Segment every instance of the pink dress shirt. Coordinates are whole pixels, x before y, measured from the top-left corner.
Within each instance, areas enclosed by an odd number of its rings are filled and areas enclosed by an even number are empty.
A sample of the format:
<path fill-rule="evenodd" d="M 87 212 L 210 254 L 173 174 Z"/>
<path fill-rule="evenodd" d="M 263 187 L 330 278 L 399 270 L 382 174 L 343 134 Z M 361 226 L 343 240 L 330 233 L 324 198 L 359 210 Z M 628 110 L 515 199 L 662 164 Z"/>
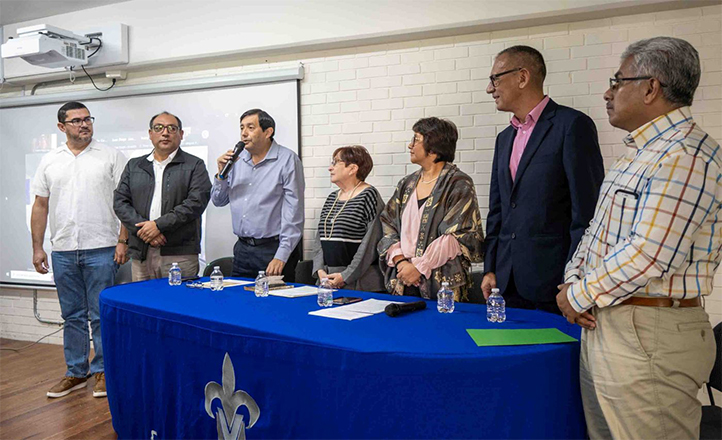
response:
<path fill-rule="evenodd" d="M 433 269 L 443 266 L 450 260 L 461 254 L 461 247 L 455 237 L 445 234 L 431 242 L 421 257 L 415 257 L 415 253 L 417 244 L 423 207 L 419 208 L 416 191 L 413 191 L 402 214 L 400 237 L 400 242 L 391 246 L 387 253 L 387 265 L 391 267 L 395 266 L 393 260 L 397 255 L 402 255 L 409 260 L 424 277 L 429 278 Z"/>
<path fill-rule="evenodd" d="M 545 96 L 536 107 L 533 108 L 526 117 L 523 123 L 515 116 L 512 117 L 511 124 L 517 131 L 513 144 L 513 147 L 510 159 L 509 167 L 512 179 L 514 180 L 521 158 L 539 117 L 549 101 L 549 96 Z"/>

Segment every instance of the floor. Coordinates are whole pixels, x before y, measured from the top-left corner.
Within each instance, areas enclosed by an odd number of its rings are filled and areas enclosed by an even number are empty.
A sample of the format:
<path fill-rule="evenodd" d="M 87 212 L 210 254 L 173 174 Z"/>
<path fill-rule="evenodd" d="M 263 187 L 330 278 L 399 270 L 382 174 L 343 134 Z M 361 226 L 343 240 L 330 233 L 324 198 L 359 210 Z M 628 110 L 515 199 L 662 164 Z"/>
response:
<path fill-rule="evenodd" d="M 46 397 L 46 392 L 61 379 L 65 373 L 65 366 L 62 346 L 47 344 L 37 344 L 17 352 L 6 350 L 0 350 L 0 439 L 118 439 L 111 425 L 111 417 L 106 398 L 93 398 L 92 393 L 93 379 L 88 380 L 87 388 L 70 393 L 65 397 L 53 399 Z M 0 339 L 0 347 L 17 349 L 29 345 L 28 341 L 18 341 L 7 339 Z"/>

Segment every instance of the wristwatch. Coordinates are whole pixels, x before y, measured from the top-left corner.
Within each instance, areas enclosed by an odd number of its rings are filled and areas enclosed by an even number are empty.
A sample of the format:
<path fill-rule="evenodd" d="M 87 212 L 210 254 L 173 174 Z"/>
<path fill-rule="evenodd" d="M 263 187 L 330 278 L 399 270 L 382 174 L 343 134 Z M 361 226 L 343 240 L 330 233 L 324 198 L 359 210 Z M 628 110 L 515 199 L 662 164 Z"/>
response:
<path fill-rule="evenodd" d="M 129 243 L 128 239 L 118 239 L 118 243 L 122 243 L 123 244 L 128 245 Z"/>

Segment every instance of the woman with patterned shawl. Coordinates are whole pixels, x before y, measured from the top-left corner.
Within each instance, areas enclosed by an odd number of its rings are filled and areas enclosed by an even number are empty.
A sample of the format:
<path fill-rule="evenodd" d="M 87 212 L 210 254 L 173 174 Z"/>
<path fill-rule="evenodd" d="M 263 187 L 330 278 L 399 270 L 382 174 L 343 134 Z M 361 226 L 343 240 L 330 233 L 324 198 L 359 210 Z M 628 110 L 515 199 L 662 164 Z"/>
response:
<path fill-rule="evenodd" d="M 458 134 L 455 125 L 449 121 L 432 117 L 419 120 L 413 125 L 414 137 L 408 146 L 412 163 L 420 165 L 420 169 L 402 179 L 380 217 L 383 231 L 383 236 L 378 245 L 379 265 L 384 275 L 386 289 L 392 294 L 419 296 L 428 299 L 435 299 L 442 282 L 448 282 L 456 301 L 468 301 L 471 286 L 470 263 L 482 261 L 484 236 L 475 188 L 472 179 L 453 164 Z"/>

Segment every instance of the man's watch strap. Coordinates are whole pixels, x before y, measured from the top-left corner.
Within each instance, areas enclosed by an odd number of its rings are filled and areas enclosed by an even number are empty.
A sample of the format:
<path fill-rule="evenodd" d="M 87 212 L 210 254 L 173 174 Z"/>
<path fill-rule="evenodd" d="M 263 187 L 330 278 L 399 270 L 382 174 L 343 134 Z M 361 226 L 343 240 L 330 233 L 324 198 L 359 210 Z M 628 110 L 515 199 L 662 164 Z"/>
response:
<path fill-rule="evenodd" d="M 129 244 L 129 240 L 127 239 L 118 239 L 118 243 L 124 244 L 127 245 Z"/>

